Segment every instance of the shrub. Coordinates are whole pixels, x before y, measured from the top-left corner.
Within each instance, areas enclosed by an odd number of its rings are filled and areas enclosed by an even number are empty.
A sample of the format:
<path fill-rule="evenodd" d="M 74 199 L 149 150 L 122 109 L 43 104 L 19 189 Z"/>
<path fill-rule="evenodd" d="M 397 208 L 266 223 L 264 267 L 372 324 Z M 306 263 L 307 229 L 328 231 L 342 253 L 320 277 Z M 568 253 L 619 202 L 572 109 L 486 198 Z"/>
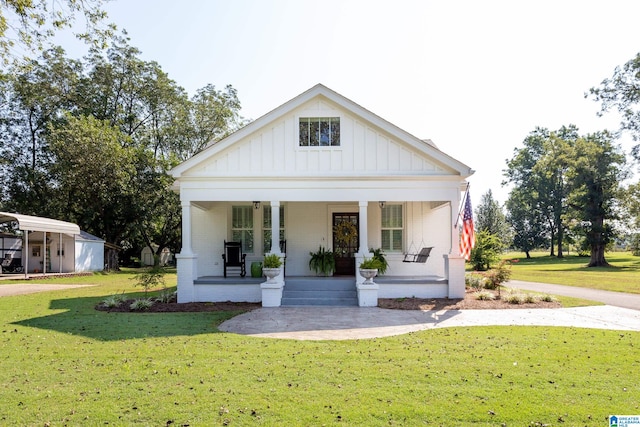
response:
<path fill-rule="evenodd" d="M 557 298 L 554 297 L 554 296 L 547 294 L 543 294 L 538 297 L 540 301 L 547 302 L 557 302 Z"/>
<path fill-rule="evenodd" d="M 475 294 L 475 298 L 478 300 L 488 301 L 495 300 L 495 297 L 493 293 L 486 291 L 480 291 Z"/>
<path fill-rule="evenodd" d="M 483 284 L 483 276 L 476 274 L 471 273 L 467 273 L 466 275 L 465 273 L 465 284 L 467 288 L 476 289 L 481 289 L 484 287 Z"/>
<path fill-rule="evenodd" d="M 130 306 L 130 309 L 136 311 L 145 311 L 152 307 L 154 301 L 148 298 L 140 298 L 135 300 L 134 301 Z"/>
<path fill-rule="evenodd" d="M 172 291 L 168 289 L 163 289 L 160 293 L 156 298 L 156 301 L 163 303 L 168 303 L 174 301 L 176 297 L 177 293 L 176 291 Z"/>
<path fill-rule="evenodd" d="M 117 294 L 117 295 L 113 295 L 108 297 L 103 300 L 101 304 L 105 307 L 108 308 L 113 308 L 118 307 L 126 300 L 123 294 Z"/>
<path fill-rule="evenodd" d="M 526 303 L 535 303 L 539 300 L 538 299 L 535 295 L 531 294 L 525 294 L 523 297 L 523 302 Z"/>
<path fill-rule="evenodd" d="M 484 271 L 488 270 L 491 266 L 499 261 L 501 253 L 503 249 L 503 245 L 499 237 L 484 230 L 482 230 L 476 234 L 476 240 L 475 245 L 471 252 L 470 259 L 474 270 Z"/>
<path fill-rule="evenodd" d="M 511 304 L 521 304 L 524 302 L 524 298 L 522 294 L 514 293 L 509 294 L 505 297 L 507 298 L 503 298 L 505 301 Z"/>

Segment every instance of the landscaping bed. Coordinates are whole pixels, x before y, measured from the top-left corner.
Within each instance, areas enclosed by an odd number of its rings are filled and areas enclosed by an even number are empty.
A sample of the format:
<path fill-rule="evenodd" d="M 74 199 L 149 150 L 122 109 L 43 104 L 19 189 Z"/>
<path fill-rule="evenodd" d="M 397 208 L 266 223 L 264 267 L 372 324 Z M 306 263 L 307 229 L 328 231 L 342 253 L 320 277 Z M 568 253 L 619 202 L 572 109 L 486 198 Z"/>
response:
<path fill-rule="evenodd" d="M 432 298 L 385 298 L 377 300 L 379 308 L 406 310 L 451 310 L 474 309 L 520 309 L 543 308 L 562 308 L 561 302 L 553 301 L 547 301 L 523 302 L 517 303 L 513 301 L 509 302 L 508 297 L 513 295 L 506 291 L 501 292 L 501 299 L 496 291 L 486 291 L 482 293 L 493 295 L 493 299 L 479 300 L 476 292 L 467 292 L 464 299 Z M 108 307 L 101 303 L 96 306 L 96 310 L 112 312 L 202 312 L 225 311 L 250 311 L 262 307 L 261 303 L 237 302 L 194 302 L 190 303 L 164 302 L 155 301 L 151 306 L 142 310 L 135 310 L 130 307 L 136 301 L 132 299 L 122 301 L 119 305 Z"/>

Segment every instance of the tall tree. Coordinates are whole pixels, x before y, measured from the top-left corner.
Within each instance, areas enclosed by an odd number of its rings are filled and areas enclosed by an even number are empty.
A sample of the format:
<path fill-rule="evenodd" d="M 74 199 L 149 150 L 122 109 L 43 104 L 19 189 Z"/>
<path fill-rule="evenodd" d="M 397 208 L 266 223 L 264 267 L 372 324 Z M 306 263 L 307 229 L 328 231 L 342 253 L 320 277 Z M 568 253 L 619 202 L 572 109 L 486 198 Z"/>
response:
<path fill-rule="evenodd" d="M 530 197 L 526 190 L 516 186 L 510 193 L 506 205 L 507 214 L 506 219 L 512 230 L 514 247 L 525 252 L 527 258 L 530 258 L 530 251 L 539 248 L 544 248 L 548 247 L 550 243 L 549 237 L 549 225 L 539 207 L 533 198 Z"/>
<path fill-rule="evenodd" d="M 135 149 L 125 148 L 128 137 L 105 121 L 86 116 L 74 117 L 68 114 L 66 123 L 51 128 L 48 138 L 51 151 L 55 159 L 50 168 L 56 183 L 55 198 L 51 201 L 60 205 L 66 213 L 65 218 L 82 225 L 84 229 L 91 233 L 102 237 L 109 242 L 120 242 L 130 231 L 129 223 L 136 213 L 136 200 L 131 183 L 136 175 Z"/>
<path fill-rule="evenodd" d="M 536 212 L 547 225 L 551 240 L 550 251 L 551 256 L 555 256 L 554 243 L 558 244 L 558 257 L 563 257 L 563 245 L 564 229 L 563 216 L 566 211 L 567 183 L 566 173 L 568 166 L 568 156 L 571 145 L 578 135 L 578 131 L 575 126 L 571 125 L 552 132 L 545 128 L 538 127 L 527 136 L 523 142 L 523 147 L 514 149 L 514 156 L 507 160 L 507 168 L 503 171 L 506 178 L 505 183 L 512 183 L 520 192 L 521 204 L 531 207 L 532 212 Z"/>
<path fill-rule="evenodd" d="M 84 17 L 84 31 L 75 34 L 77 38 L 88 42 L 95 46 L 104 46 L 115 29 L 115 24 L 105 24 L 106 13 L 102 8 L 105 0 L 63 0 L 59 1 L 39 0 L 1 0 L 0 5 L 0 62 L 6 65 L 11 62 L 17 62 L 21 59 L 17 52 L 25 52 L 29 54 L 37 53 L 47 48 L 46 43 L 61 29 L 72 27 L 78 15 Z"/>
<path fill-rule="evenodd" d="M 505 216 L 498 202 L 493 198 L 492 191 L 488 190 L 485 194 L 482 195 L 480 203 L 476 209 L 476 217 L 475 226 L 478 231 L 485 231 L 498 237 L 504 247 L 508 246 L 511 242 L 511 234 L 508 226 L 506 222 Z"/>
<path fill-rule="evenodd" d="M 2 140 L 0 147 L 0 157 L 7 163 L 6 174 L 12 178 L 4 182 L 7 199 L 5 208 L 29 214 L 58 216 L 49 202 L 51 197 L 49 190 L 52 185 L 48 170 L 51 160 L 46 138 L 49 123 L 61 120 L 64 111 L 72 109 L 76 102 L 75 87 L 83 68 L 79 61 L 69 60 L 61 48 L 56 48 L 44 52 L 38 61 L 32 61 L 26 66 L 16 66 L 11 69 L 11 74 L 7 74 L 3 85 L 5 101 L 0 107 L 0 136 Z"/>
<path fill-rule="evenodd" d="M 621 130 L 625 130 L 630 132 L 634 140 L 640 141 L 640 52 L 635 57 L 630 60 L 621 67 L 616 67 L 612 77 L 604 79 L 601 83 L 600 87 L 592 87 L 586 96 L 592 96 L 595 101 L 601 102 L 601 110 L 599 114 L 601 115 L 613 109 L 618 111 L 622 115 L 621 124 Z M 636 145 L 633 150 L 634 157 L 640 160 L 640 145 Z"/>
<path fill-rule="evenodd" d="M 568 172 L 571 189 L 569 199 L 569 203 L 573 216 L 586 224 L 586 238 L 591 250 L 591 257 L 588 267 L 608 266 L 605 256 L 606 247 L 613 235 L 611 221 L 615 218 L 614 211 L 614 203 L 620 191 L 620 184 L 628 175 L 625 165 L 626 158 L 618 146 L 613 144 L 611 135 L 606 132 L 598 132 L 578 139 L 574 146 L 571 166 Z"/>

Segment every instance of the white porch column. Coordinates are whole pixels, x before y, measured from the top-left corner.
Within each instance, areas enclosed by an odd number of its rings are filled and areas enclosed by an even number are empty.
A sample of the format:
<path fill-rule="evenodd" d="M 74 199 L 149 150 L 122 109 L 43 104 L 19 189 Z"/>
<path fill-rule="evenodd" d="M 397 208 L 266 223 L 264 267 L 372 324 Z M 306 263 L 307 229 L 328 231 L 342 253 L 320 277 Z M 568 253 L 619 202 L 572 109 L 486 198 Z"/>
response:
<path fill-rule="evenodd" d="M 191 205 L 190 201 L 181 201 L 182 211 L 182 248 L 180 253 L 176 254 L 177 270 L 177 289 L 178 293 L 177 298 L 179 303 L 186 302 L 194 302 L 196 297 L 195 292 L 194 281 L 197 277 L 197 255 L 193 253 L 192 249 L 191 218 Z"/>
<path fill-rule="evenodd" d="M 280 201 L 270 201 L 271 209 L 271 246 L 270 253 L 276 254 L 282 256 L 280 245 Z"/>
<path fill-rule="evenodd" d="M 365 257 L 369 258 L 373 255 L 369 252 L 368 235 L 368 201 L 359 201 L 359 249 L 355 256 L 356 260 L 355 265 L 355 270 L 356 282 L 358 285 L 363 283 L 365 279 L 359 274 L 359 265 L 363 262 Z"/>
<path fill-rule="evenodd" d="M 47 263 L 47 235 L 46 231 L 44 232 L 43 233 L 43 267 L 42 271 L 43 275 L 46 275 L 47 271 L 46 267 Z"/>
<path fill-rule="evenodd" d="M 457 198 L 450 200 L 451 210 L 451 249 L 449 254 L 444 256 L 445 268 L 445 272 L 448 282 L 448 298 L 464 298 L 465 294 L 465 260 L 460 254 L 459 230 L 462 225 L 462 220 L 458 218 L 460 199 L 460 195 L 457 191 Z"/>
<path fill-rule="evenodd" d="M 461 194 L 457 193 L 457 198 L 450 200 L 451 210 L 451 222 L 452 226 L 451 235 L 451 246 L 450 255 L 460 255 L 460 248 L 459 231 L 462 225 L 462 218 L 458 218 L 459 214 L 460 204 L 460 195 Z"/>

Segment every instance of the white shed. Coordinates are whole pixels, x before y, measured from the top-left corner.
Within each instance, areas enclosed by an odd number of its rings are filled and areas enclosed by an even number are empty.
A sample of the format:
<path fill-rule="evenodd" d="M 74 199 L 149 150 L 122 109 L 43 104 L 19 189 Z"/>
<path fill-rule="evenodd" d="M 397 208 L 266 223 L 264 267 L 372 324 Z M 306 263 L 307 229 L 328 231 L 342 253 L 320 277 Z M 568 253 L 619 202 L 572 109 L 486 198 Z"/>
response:
<path fill-rule="evenodd" d="M 75 237 L 75 272 L 98 271 L 102 271 L 104 268 L 104 247 L 105 241 L 84 231 L 80 231 L 80 234 Z"/>

